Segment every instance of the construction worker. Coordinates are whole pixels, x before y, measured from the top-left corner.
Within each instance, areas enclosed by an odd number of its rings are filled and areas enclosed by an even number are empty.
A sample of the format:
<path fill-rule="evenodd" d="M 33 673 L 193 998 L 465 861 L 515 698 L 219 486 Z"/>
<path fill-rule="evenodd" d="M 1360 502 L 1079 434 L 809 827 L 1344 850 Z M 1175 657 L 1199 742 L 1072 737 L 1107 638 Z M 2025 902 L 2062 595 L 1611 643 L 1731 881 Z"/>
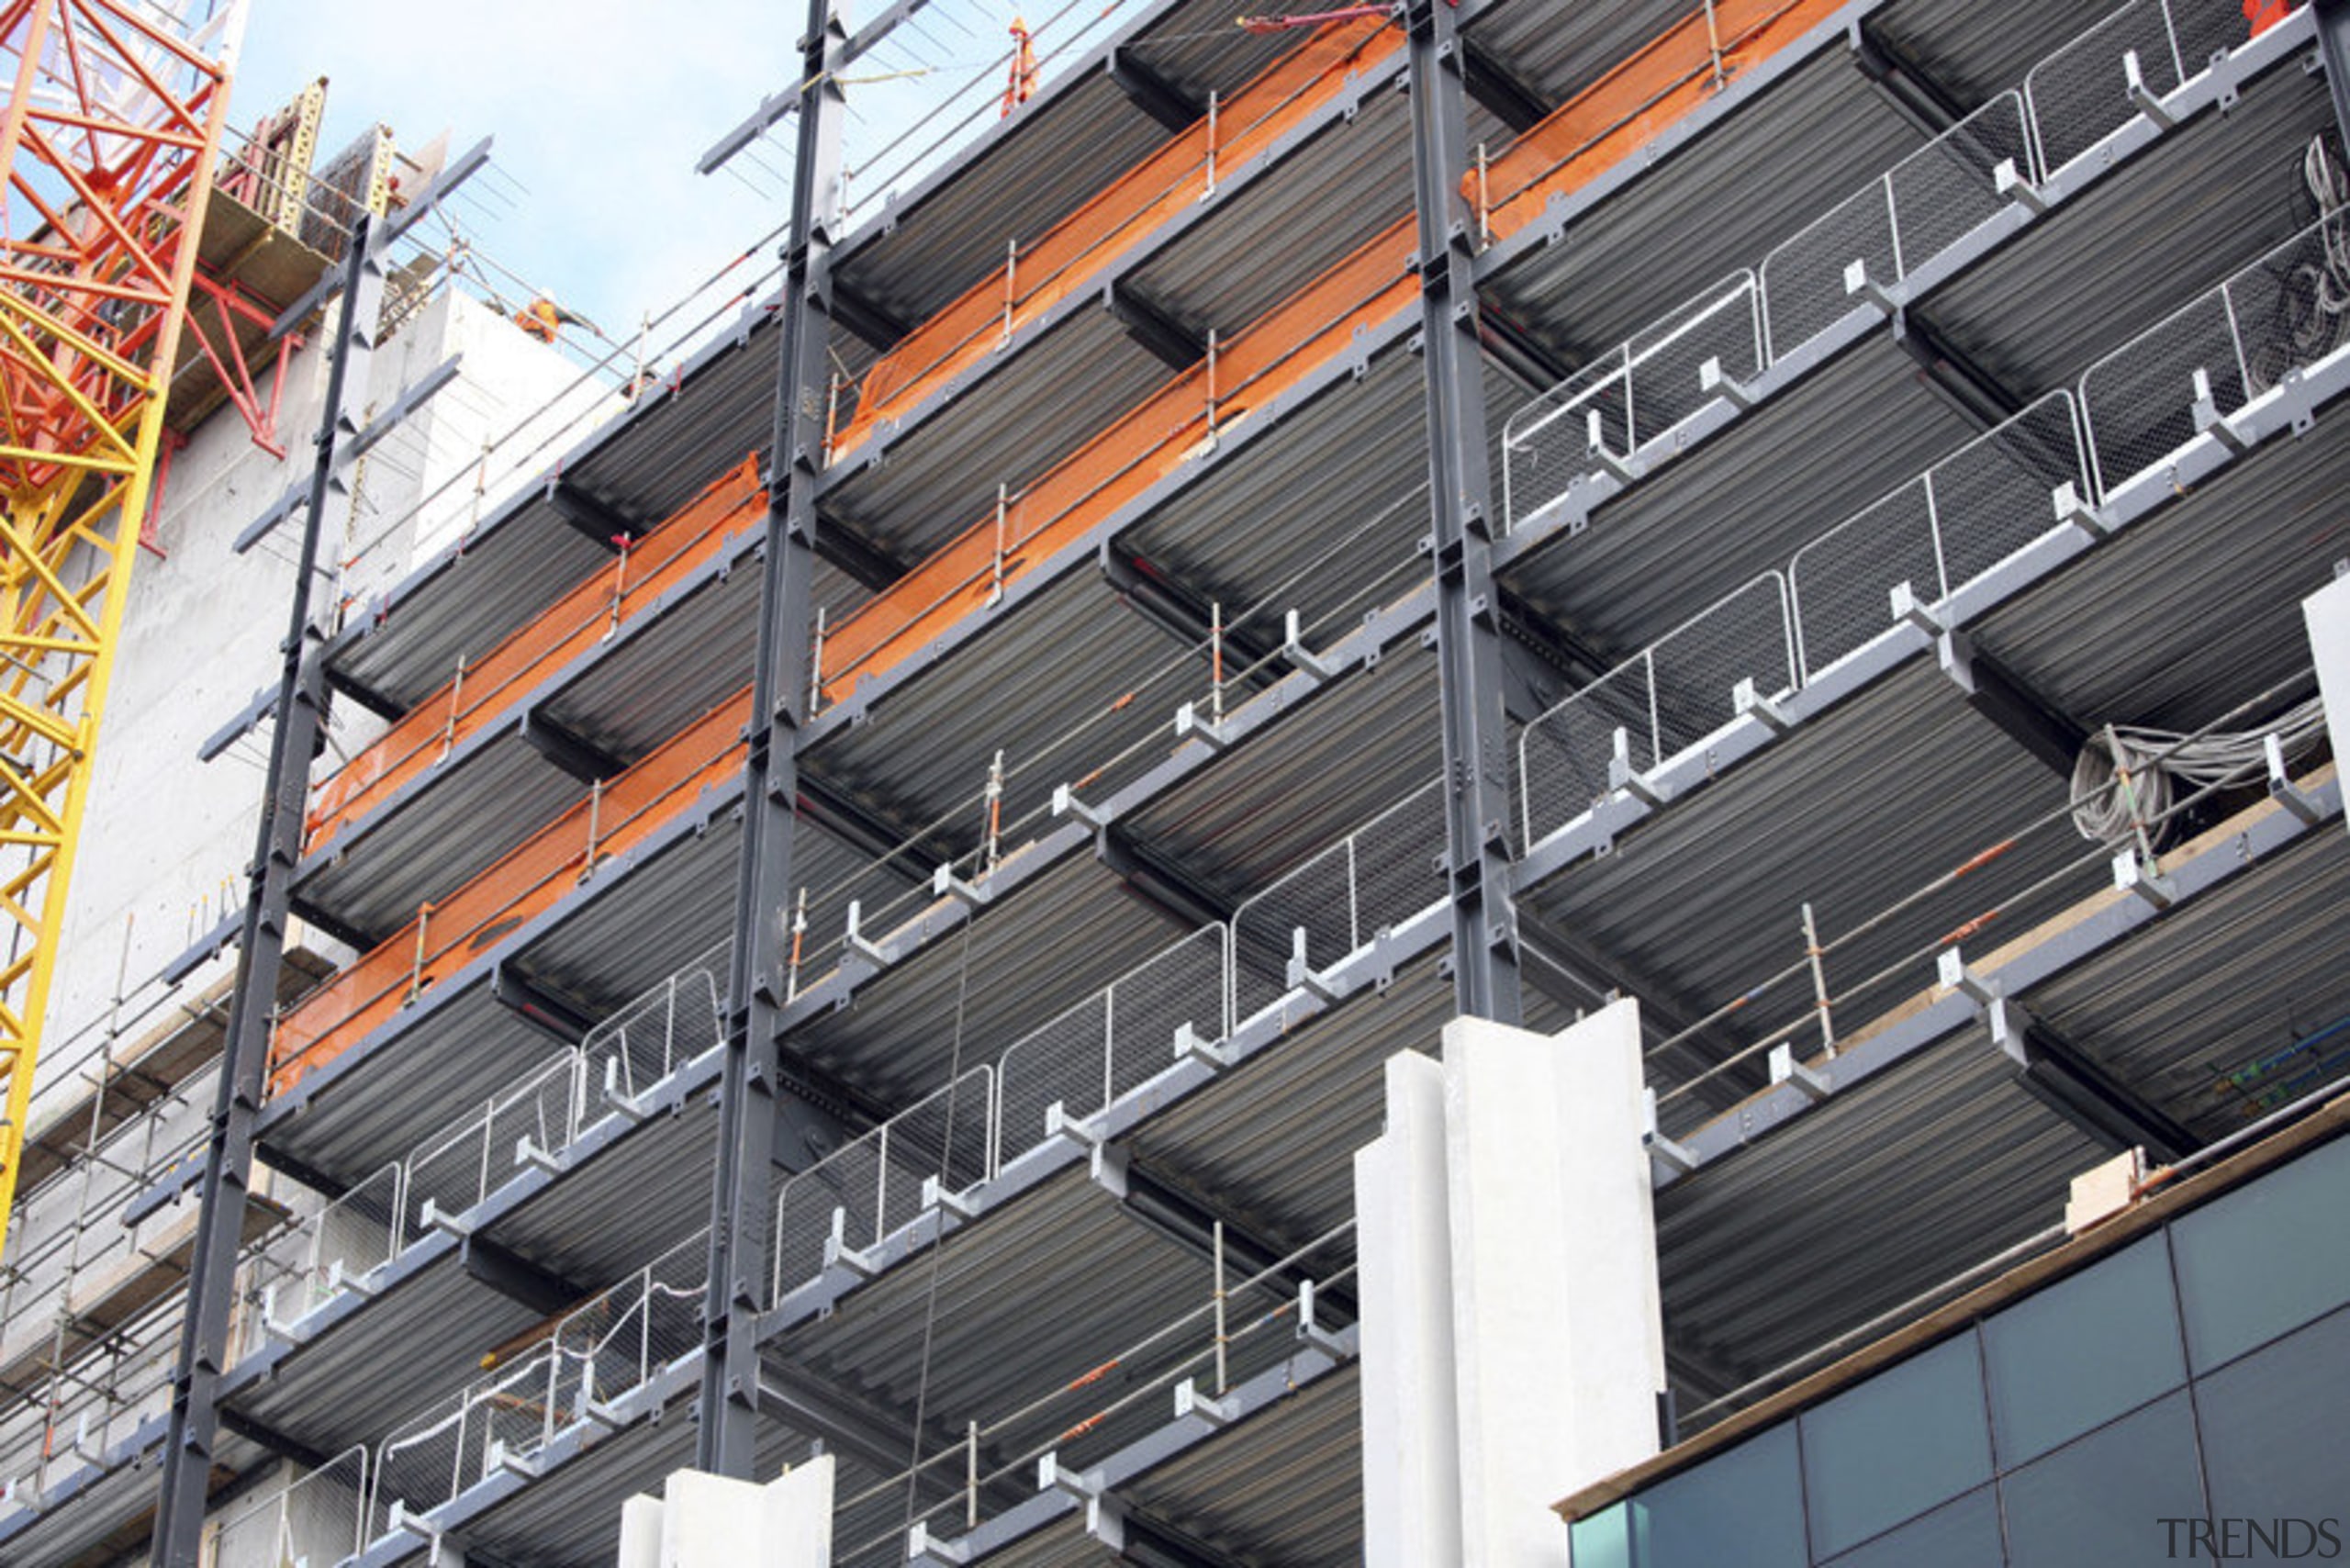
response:
<path fill-rule="evenodd" d="M 1031 33 L 1022 17 L 1015 16 L 1009 28 L 1014 44 L 1009 79 L 999 118 L 1008 118 L 1018 106 L 1029 100 L 1036 92 L 1038 73 Z"/>
<path fill-rule="evenodd" d="M 515 314 L 512 319 L 523 331 L 542 342 L 551 344 L 556 341 L 559 328 L 564 325 L 583 323 L 585 319 L 562 308 L 551 296 L 542 294 Z"/>
<path fill-rule="evenodd" d="M 2295 0 L 2243 0 L 2242 11 L 2250 26 L 2252 37 L 2256 37 L 2282 21 L 2294 7 Z"/>

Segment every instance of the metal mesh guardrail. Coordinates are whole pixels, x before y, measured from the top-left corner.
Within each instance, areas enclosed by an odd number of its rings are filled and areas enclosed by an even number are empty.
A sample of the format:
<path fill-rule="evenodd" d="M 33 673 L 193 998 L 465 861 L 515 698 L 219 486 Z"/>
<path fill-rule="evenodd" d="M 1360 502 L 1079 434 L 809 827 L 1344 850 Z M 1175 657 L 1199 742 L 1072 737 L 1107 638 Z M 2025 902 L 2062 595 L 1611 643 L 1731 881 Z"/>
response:
<path fill-rule="evenodd" d="M 2350 211 L 2326 218 L 2091 365 L 2080 381 L 2080 398 L 2100 496 L 2165 460 L 2198 434 L 2204 418 L 2233 415 L 2291 371 L 2313 364 L 2342 342 L 2345 318 L 2327 309 L 2324 297 L 2350 286 Z M 2196 403 L 2207 396 L 2209 408 L 2199 414 Z"/>
<path fill-rule="evenodd" d="M 225 1517 L 214 1541 L 211 1568 L 326 1568 L 358 1554 L 366 1544 L 369 1455 L 364 1447 L 354 1447 L 296 1479 L 274 1495 Z"/>
<path fill-rule="evenodd" d="M 2022 96 L 2011 91 L 1994 98 L 1768 253 L 1761 271 L 1767 343 L 1774 360 L 1833 324 L 1859 303 L 1848 290 L 1848 270 L 1858 263 L 1869 279 L 1885 286 L 1901 281 L 1924 262 L 1941 253 L 2009 205 L 1995 186 L 1995 169 L 2010 162 L 2021 177 L 2035 178 Z"/>
<path fill-rule="evenodd" d="M 2056 524 L 2049 496 L 2057 485 L 2069 482 L 2084 496 L 2089 494 L 2075 399 L 2063 390 L 2050 395 L 1796 551 L 1789 568 L 1798 650 L 1805 681 L 1883 633 L 1889 624 L 1891 592 L 1905 582 L 1919 605 L 1932 605 Z"/>
<path fill-rule="evenodd" d="M 2242 8 L 2225 0 L 2132 0 L 2033 66 L 2021 91 L 2003 93 L 1771 251 L 1756 274 L 1742 273 L 1693 298 L 1523 407 L 1509 420 L 1504 434 L 1505 516 L 1513 528 L 1561 497 L 1576 479 L 1613 465 L 1695 412 L 1710 398 L 1696 374 L 1709 357 L 1732 382 L 1758 375 L 1845 317 L 1857 304 L 1852 269 L 1878 286 L 1899 283 L 1998 214 L 2011 200 L 1998 188 L 2002 163 L 2027 184 L 2043 180 L 2141 114 L 2144 99 L 2164 97 L 2207 69 L 2214 58 L 2247 40 Z M 1740 329 L 1749 312 L 1753 317 L 1751 345 Z"/>
<path fill-rule="evenodd" d="M 1576 477 L 1592 470 L 1595 446 L 1620 458 L 1691 415 L 1711 396 L 1700 391 L 1699 368 L 1710 358 L 1734 381 L 1756 375 L 1765 364 L 1759 286 L 1753 273 L 1743 270 L 1643 329 L 1613 352 L 1516 410 L 1505 425 L 1503 441 L 1505 515 L 1515 524 L 1562 493 Z"/>
<path fill-rule="evenodd" d="M 585 1095 L 591 1103 L 599 1096 L 633 1099 L 666 1079 L 682 1065 L 723 1043 L 723 1002 L 732 952 L 730 937 L 589 1031 L 579 1048 L 586 1064 Z"/>
<path fill-rule="evenodd" d="M 1736 690 L 1744 681 L 1767 699 L 1795 687 L 1793 622 L 1786 580 L 1775 570 L 1757 577 L 1528 724 L 1518 739 L 1523 831 L 1529 845 L 1577 816 L 1612 787 L 1611 769 L 1619 755 L 1629 770 L 1645 774 L 1737 718 Z"/>

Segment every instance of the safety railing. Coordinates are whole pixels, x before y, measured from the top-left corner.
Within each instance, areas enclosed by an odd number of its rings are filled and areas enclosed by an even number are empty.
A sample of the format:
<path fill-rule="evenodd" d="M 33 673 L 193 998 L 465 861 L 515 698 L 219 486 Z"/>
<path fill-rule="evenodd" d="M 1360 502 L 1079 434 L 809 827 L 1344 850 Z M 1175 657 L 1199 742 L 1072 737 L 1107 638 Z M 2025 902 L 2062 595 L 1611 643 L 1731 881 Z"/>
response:
<path fill-rule="evenodd" d="M 469 1212 L 514 1172 L 524 1148 L 553 1153 L 567 1147 L 579 1126 L 583 1081 L 578 1050 L 558 1053 L 459 1123 L 419 1148 L 406 1161 L 404 1215 L 407 1237 L 420 1237 L 437 1223 L 451 1221 Z"/>
<path fill-rule="evenodd" d="M 363 1288 L 375 1272 L 396 1257 L 409 1234 L 406 1203 L 408 1173 L 404 1166 L 392 1163 L 298 1224 L 287 1236 L 262 1249 L 252 1261 L 251 1271 L 260 1306 L 257 1324 L 282 1325 L 294 1323 L 348 1288 Z"/>
<path fill-rule="evenodd" d="M 1233 1002 L 1235 1025 L 1246 1023 L 1310 977 L 1326 972 L 1392 928 L 1443 898 L 1445 886 L 1436 860 L 1444 849 L 1445 829 L 1439 789 L 1432 785 L 1413 791 L 1332 846 L 1315 854 L 1237 906 L 1232 923 Z"/>
<path fill-rule="evenodd" d="M 1774 360 L 1833 324 L 1859 304 L 1851 287 L 1852 267 L 1859 265 L 1868 280 L 1881 286 L 1898 283 L 2010 204 L 1998 185 L 1996 170 L 2008 163 L 2020 179 L 2037 180 L 2021 95 L 2010 91 L 1994 98 L 1769 252 L 1761 268 L 1766 341 Z"/>
<path fill-rule="evenodd" d="M 2069 484 L 2084 498 L 2090 494 L 2076 403 L 2069 393 L 2049 395 L 1798 550 L 1788 567 L 1798 661 L 1805 682 L 1886 630 L 1893 588 L 1906 583 L 1918 604 L 1935 605 L 2009 554 L 2058 526 L 2050 496 L 2059 485 Z"/>
<path fill-rule="evenodd" d="M 1047 1114 L 1055 1105 L 1070 1121 L 1089 1118 L 1172 1065 L 1174 1045 L 1182 1031 L 1203 1041 L 1221 1041 L 1230 1031 L 1230 928 L 1220 924 L 1198 930 L 1121 977 L 1096 994 L 1024 1037 L 1002 1054 L 999 1071 L 1000 1141 L 1018 1149 L 1029 1147 L 1046 1136 Z"/>
<path fill-rule="evenodd" d="M 1741 687 L 1767 699 L 1784 694 L 1796 685 L 1793 620 L 1786 578 L 1775 570 L 1754 578 L 1528 724 L 1520 735 L 1519 755 L 1523 824 L 1528 845 L 1583 811 L 1621 773 L 1645 774 L 1737 719 Z"/>
<path fill-rule="evenodd" d="M 1505 517 L 1515 521 L 1564 491 L 1576 477 L 1589 471 L 1595 452 L 1624 457 L 1695 413 L 1715 395 L 1702 387 L 1701 370 L 1710 360 L 1731 380 L 1751 379 L 1766 364 L 1760 289 L 1752 271 L 1742 271 L 1626 340 L 1615 353 L 1595 361 L 1555 388 L 1528 401 L 1507 420 L 1503 442 Z"/>
<path fill-rule="evenodd" d="M 1764 573 L 1531 722 L 1520 734 L 1518 772 L 1523 831 L 1529 846 L 1579 816 L 1607 792 L 1692 749 L 1738 718 L 1743 704 L 1789 694 L 1891 627 L 1894 588 L 1905 584 L 1918 605 L 1935 606 L 2025 545 L 2064 525 L 2050 500 L 2054 488 L 2067 483 L 2087 495 L 2085 451 L 2074 397 L 2061 390 L 2046 397 L 1800 548 L 1785 570 Z"/>
<path fill-rule="evenodd" d="M 617 1285 L 564 1316 L 552 1339 L 558 1362 L 558 1397 L 551 1410 L 589 1415 L 643 1386 L 658 1372 L 701 1349 L 704 1341 L 704 1285 L 708 1276 L 708 1238 L 706 1228 L 677 1245 Z M 544 1438 L 551 1440 L 555 1428 L 550 1424 Z"/>
<path fill-rule="evenodd" d="M 2245 9 L 2235 0 L 2137 0 L 2111 13 L 2034 66 L 2027 75 L 2024 92 L 2041 168 L 2048 173 L 2060 169 L 2141 112 L 2125 61 L 2135 61 L 2135 81 L 2146 94 L 2161 97 L 2202 72 L 2216 53 L 2247 41 Z"/>
<path fill-rule="evenodd" d="M 956 1198 L 995 1174 L 995 1068 L 984 1065 L 969 1070 L 884 1123 L 785 1181 L 777 1195 L 771 1267 L 773 1297 L 818 1275 L 837 1257 L 866 1252 L 925 1212 L 934 1193 Z"/>
<path fill-rule="evenodd" d="M 265 1328 L 284 1332 L 343 1291 L 369 1288 L 373 1274 L 441 1224 L 464 1224 L 464 1217 L 528 1163 L 558 1159 L 588 1128 L 665 1082 L 677 1070 L 721 1044 L 730 937 L 590 1029 L 577 1047 L 556 1054 L 504 1091 L 286 1232 L 250 1249 L 243 1264 L 244 1294 L 259 1306 L 244 1350 L 257 1347 Z"/>
<path fill-rule="evenodd" d="M 83 1467 L 98 1465 L 144 1422 L 167 1411 L 184 1310 L 184 1296 L 175 1294 L 141 1310 L 110 1334 L 103 1355 L 68 1369 L 53 1369 L 37 1394 L 11 1402 L 0 1415 L 0 1479 L 7 1500 L 20 1506 L 36 1506 L 53 1482 Z"/>
<path fill-rule="evenodd" d="M 2345 317 L 2331 304 L 2350 291 L 2350 208 L 2327 217 L 2088 367 L 2079 385 L 2090 454 L 2101 495 L 2165 460 L 2215 420 L 2232 417 L 2293 371 L 2313 364 L 2344 342 Z"/>
<path fill-rule="evenodd" d="M 2035 65 L 2022 89 L 1995 97 L 1767 253 L 1753 282 L 1742 273 L 1683 304 L 1512 415 L 1504 437 L 1505 519 L 1514 528 L 1561 496 L 1580 477 L 1611 469 L 1721 394 L 1714 375 L 1732 384 L 1767 370 L 1869 300 L 1876 290 L 1900 284 L 1998 216 L 2031 187 L 2208 67 L 2215 55 L 2247 40 L 2241 9 L 2217 0 L 2133 0 Z M 1740 328 L 1748 309 L 1757 316 L 1751 347 Z"/>
<path fill-rule="evenodd" d="M 561 1358 L 552 1344 L 467 1387 L 457 1395 L 396 1430 L 375 1449 L 371 1540 L 403 1529 L 511 1462 L 525 1463 L 543 1448 L 553 1432 L 578 1416 L 558 1410 L 564 1382 Z"/>
<path fill-rule="evenodd" d="M 922 1218 L 936 1197 L 959 1197 L 1048 1137 L 1056 1115 L 1063 1125 L 1084 1123 L 1172 1067 L 1187 1050 L 1218 1045 L 1254 1015 L 1442 900 L 1445 886 L 1437 866 L 1444 837 L 1441 798 L 1434 785 L 1414 791 L 1237 908 L 1233 922 L 1205 927 L 1172 944 L 1084 1001 L 1013 1042 L 991 1066 L 979 1067 L 785 1182 L 775 1205 L 772 1300 L 779 1301 L 836 1263 L 860 1264 L 860 1256 Z"/>
<path fill-rule="evenodd" d="M 613 1403 L 646 1386 L 657 1373 L 699 1348 L 707 1251 L 702 1237 L 691 1238 L 562 1316 L 544 1343 L 513 1364 L 496 1370 L 393 1430 L 375 1449 L 370 1528 L 375 1538 L 409 1527 L 504 1468 L 528 1468 L 558 1437 L 587 1421 L 605 1417 Z"/>
<path fill-rule="evenodd" d="M 730 936 L 588 1031 L 579 1047 L 584 1068 L 583 1106 L 616 1100 L 632 1102 L 668 1078 L 688 1062 L 722 1043 L 725 993 L 733 948 Z"/>
<path fill-rule="evenodd" d="M 369 1455 L 364 1445 L 348 1450 L 315 1470 L 300 1475 L 273 1495 L 226 1516 L 214 1540 L 211 1568 L 328 1568 L 356 1555 L 366 1546 Z"/>

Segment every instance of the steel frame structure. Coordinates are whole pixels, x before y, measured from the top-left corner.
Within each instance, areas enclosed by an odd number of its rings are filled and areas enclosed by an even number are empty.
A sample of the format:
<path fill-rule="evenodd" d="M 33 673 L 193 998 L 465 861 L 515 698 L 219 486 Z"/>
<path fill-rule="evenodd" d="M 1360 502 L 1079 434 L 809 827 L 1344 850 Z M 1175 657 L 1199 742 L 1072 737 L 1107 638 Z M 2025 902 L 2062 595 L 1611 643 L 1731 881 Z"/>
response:
<path fill-rule="evenodd" d="M 0 1123 L 0 1242 L 5 1240 L 95 742 L 163 428 L 164 388 L 183 327 L 244 9 L 234 0 L 197 34 L 169 30 L 140 8 L 113 0 L 16 0 L 0 9 L 0 62 L 12 84 L 0 121 L 0 156 L 8 179 L 0 243 L 0 642 L 8 667 L 0 677 L 0 913 L 10 941 L 0 976 L 0 1069 L 6 1080 L 5 1123 Z"/>

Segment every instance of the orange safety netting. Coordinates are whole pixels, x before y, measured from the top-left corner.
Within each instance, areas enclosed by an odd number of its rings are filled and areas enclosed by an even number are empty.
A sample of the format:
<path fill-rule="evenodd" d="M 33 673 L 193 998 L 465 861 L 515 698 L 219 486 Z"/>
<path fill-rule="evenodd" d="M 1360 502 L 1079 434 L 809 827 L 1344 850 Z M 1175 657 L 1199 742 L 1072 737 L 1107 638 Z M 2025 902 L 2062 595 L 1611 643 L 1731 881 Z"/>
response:
<path fill-rule="evenodd" d="M 314 854 L 405 783 L 430 769 L 464 740 L 503 716 L 543 676 L 615 631 L 718 553 L 731 534 L 764 512 L 766 499 L 753 459 L 744 463 L 582 581 L 551 607 L 476 660 L 461 662 L 456 675 L 324 782 L 316 792 L 308 823 L 305 854 Z"/>
<path fill-rule="evenodd" d="M 1384 58 L 1402 46 L 1402 33 L 1382 18 L 1326 26 L 1217 107 L 1216 115 L 1184 130 L 923 324 L 865 373 L 853 415 L 835 433 L 832 446 L 835 462 L 866 441 L 878 422 L 903 415 L 947 380 L 1003 344 L 1013 332 L 1069 296 L 1088 288 L 1130 248 L 1179 212 L 1206 197 L 1217 172 L 1238 169 L 1344 90 L 1349 73 Z"/>
<path fill-rule="evenodd" d="M 736 778 L 744 760 L 743 731 L 750 708 L 747 690 L 720 706 L 561 815 L 447 899 L 426 906 L 416 919 L 302 1001 L 280 1020 L 272 1047 L 270 1093 L 279 1094 L 355 1044 L 434 985 L 455 975 L 577 885 L 593 865 L 628 852 L 691 804 L 700 793 Z"/>
<path fill-rule="evenodd" d="M 1493 239 L 1505 238 L 1537 217 L 1549 202 L 1590 184 L 1691 112 L 1717 91 L 1715 47 L 1718 43 L 1721 79 L 1729 80 L 1787 46 L 1839 11 L 1837 0 L 1716 0 L 1710 14 L 1701 8 L 1653 39 L 1516 140 L 1487 171 L 1482 194 L 1472 185 L 1464 194 L 1483 208 L 1485 225 Z"/>
<path fill-rule="evenodd" d="M 1393 225 L 1159 391 L 833 630 L 819 650 L 822 696 L 831 703 L 906 659 L 1259 409 L 1344 351 L 1358 331 L 1416 306 L 1415 224 Z M 277 1093 L 394 1014 L 420 988 L 454 973 L 574 883 L 596 832 L 599 855 L 625 850 L 740 765 L 747 689 L 613 781 L 600 801 L 579 805 L 303 1003 L 280 1025 L 271 1089 Z M 1842 0 L 1719 0 L 1711 28 L 1703 10 L 1662 36 L 1494 159 L 1465 192 L 1498 236 L 1528 222 L 1551 197 L 1595 180 L 1716 91 L 1714 39 L 1718 37 L 1725 76 L 1764 59 L 1834 13 Z"/>

